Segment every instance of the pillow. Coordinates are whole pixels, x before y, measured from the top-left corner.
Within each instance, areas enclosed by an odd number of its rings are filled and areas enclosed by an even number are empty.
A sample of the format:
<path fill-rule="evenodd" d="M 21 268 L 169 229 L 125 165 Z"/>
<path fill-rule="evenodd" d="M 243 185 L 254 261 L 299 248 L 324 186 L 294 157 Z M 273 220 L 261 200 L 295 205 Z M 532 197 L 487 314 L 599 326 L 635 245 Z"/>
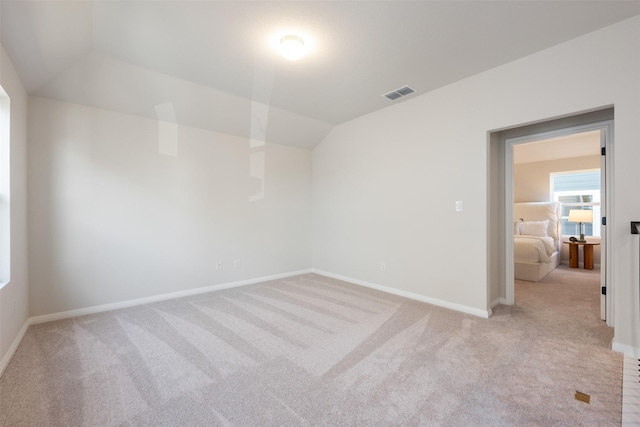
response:
<path fill-rule="evenodd" d="M 520 222 L 521 221 L 518 220 L 514 221 L 514 225 L 513 232 L 514 235 L 520 235 Z"/>
<path fill-rule="evenodd" d="M 547 231 L 549 220 L 545 220 L 543 221 L 524 221 L 519 224 L 519 230 L 521 235 L 528 235 L 540 237 L 547 237 L 548 235 Z"/>
<path fill-rule="evenodd" d="M 538 221 L 549 220 L 547 231 L 548 236 L 552 237 L 556 242 L 559 240 L 560 214 L 561 204 L 558 202 L 523 202 L 521 203 L 514 203 L 513 219 L 524 218 L 529 221 Z"/>

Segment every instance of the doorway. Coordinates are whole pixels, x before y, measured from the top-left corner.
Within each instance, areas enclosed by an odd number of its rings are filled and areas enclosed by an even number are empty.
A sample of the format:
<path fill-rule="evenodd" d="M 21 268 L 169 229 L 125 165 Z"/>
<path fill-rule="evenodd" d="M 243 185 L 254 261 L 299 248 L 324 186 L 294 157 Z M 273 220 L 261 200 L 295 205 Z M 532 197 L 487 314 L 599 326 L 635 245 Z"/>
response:
<path fill-rule="evenodd" d="M 540 219 L 548 221 L 549 233 L 542 237 L 531 236 L 518 232 L 514 241 L 515 279 L 521 281 L 514 284 L 514 301 L 516 301 L 516 289 L 531 289 L 528 284 L 561 277 L 563 281 L 587 281 L 591 283 L 588 293 L 593 298 L 599 297 L 601 301 L 600 318 L 606 320 L 606 295 L 601 295 L 601 287 L 595 284 L 606 284 L 606 256 L 602 219 L 605 215 L 603 209 L 606 198 L 606 165 L 601 152 L 607 142 L 603 130 L 581 130 L 570 128 L 552 132 L 540 140 L 534 135 L 510 139 L 505 142 L 512 148 L 513 198 L 518 208 L 514 210 L 521 217 L 531 203 L 538 204 L 558 203 L 545 218 L 526 218 L 513 224 L 537 224 L 528 221 Z M 535 264 L 528 262 L 536 253 L 519 253 L 525 249 L 534 250 L 528 245 L 539 244 L 544 241 L 550 257 L 545 263 Z M 536 267 L 542 272 L 532 278 L 529 270 Z M 598 280 L 597 272 L 593 272 L 594 266 L 600 273 Z M 580 242 L 570 242 L 570 236 Z M 583 289 L 579 288 L 578 293 L 583 294 Z M 556 268 L 561 269 L 553 273 Z"/>
<path fill-rule="evenodd" d="M 603 161 L 604 170 L 602 187 L 605 191 L 605 196 L 601 201 L 606 223 L 602 228 L 602 284 L 607 295 L 602 301 L 603 308 L 606 313 L 606 324 L 613 327 L 615 314 L 612 295 L 616 291 L 611 269 L 607 269 L 607 260 L 613 256 L 614 236 L 606 233 L 607 227 L 611 228 L 613 215 L 611 199 L 614 185 L 612 178 L 614 142 L 613 127 L 614 107 L 605 108 L 528 125 L 524 125 L 488 132 L 488 228 L 488 269 L 487 304 L 491 308 L 500 303 L 510 305 L 514 303 L 513 215 L 514 194 L 513 189 L 513 142 L 531 142 L 583 132 L 599 131 L 602 139 L 601 145 L 606 151 Z"/>

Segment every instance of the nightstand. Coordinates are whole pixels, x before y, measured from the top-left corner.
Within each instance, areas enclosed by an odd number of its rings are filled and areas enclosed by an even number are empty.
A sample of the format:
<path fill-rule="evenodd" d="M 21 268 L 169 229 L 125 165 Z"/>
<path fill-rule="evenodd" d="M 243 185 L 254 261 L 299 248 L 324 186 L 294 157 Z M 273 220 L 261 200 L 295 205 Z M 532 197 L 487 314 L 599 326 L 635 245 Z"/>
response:
<path fill-rule="evenodd" d="M 569 245 L 570 253 L 570 259 L 569 264 L 571 268 L 579 268 L 579 253 L 578 249 L 580 245 L 584 246 L 584 269 L 593 270 L 594 266 L 593 253 L 593 247 L 601 244 L 598 242 L 578 242 L 564 241 L 562 242 Z"/>

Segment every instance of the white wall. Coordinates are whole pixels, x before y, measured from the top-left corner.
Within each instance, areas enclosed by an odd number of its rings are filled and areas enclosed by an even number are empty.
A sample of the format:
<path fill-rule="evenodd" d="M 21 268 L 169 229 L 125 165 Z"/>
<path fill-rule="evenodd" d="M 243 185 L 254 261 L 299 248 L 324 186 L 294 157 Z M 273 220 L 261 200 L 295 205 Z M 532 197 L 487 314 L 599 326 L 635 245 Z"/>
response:
<path fill-rule="evenodd" d="M 561 172 L 592 169 L 600 169 L 600 155 L 594 155 L 592 156 L 586 156 L 517 164 L 514 165 L 514 202 L 550 201 L 550 174 Z"/>
<path fill-rule="evenodd" d="M 489 155 L 488 132 L 615 105 L 614 203 L 609 232 L 615 247 L 613 259 L 615 303 L 615 348 L 640 347 L 638 307 L 637 239 L 629 234 L 629 221 L 640 218 L 640 198 L 629 195 L 637 195 L 640 125 L 640 16 L 623 22 L 371 114 L 337 126 L 314 151 L 313 204 L 314 268 L 482 310 L 489 310 L 488 249 L 495 250 L 499 245 L 488 245 Z M 454 212 L 455 200 L 464 201 L 464 212 Z M 387 262 L 387 272 L 380 272 L 380 261 Z"/>
<path fill-rule="evenodd" d="M 10 98 L 10 259 L 10 281 L 0 289 L 0 375 L 6 366 L 18 340 L 22 328 L 26 326 L 28 315 L 28 297 L 29 293 L 28 280 L 27 247 L 27 95 L 10 60 L 0 45 L 0 84 Z"/>
<path fill-rule="evenodd" d="M 306 269 L 311 267 L 311 155 L 309 151 L 273 144 L 251 147 L 247 139 L 115 112 L 42 98 L 32 97 L 29 104 L 29 165 L 31 316 L 37 316 Z M 215 260 L 223 260 L 223 271 L 215 271 Z M 241 259 L 241 269 L 234 269 L 234 259 Z M 177 157 L 176 139 L 171 136 L 177 127 Z M 264 197 L 260 196 L 264 181 Z"/>

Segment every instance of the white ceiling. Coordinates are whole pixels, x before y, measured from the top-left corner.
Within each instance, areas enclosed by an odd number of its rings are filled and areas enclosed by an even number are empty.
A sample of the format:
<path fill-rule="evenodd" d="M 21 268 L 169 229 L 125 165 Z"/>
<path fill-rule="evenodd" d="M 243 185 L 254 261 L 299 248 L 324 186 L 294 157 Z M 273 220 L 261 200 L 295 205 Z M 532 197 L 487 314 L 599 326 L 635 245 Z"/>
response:
<path fill-rule="evenodd" d="M 514 145 L 514 164 L 529 163 L 561 159 L 568 158 L 599 155 L 601 143 L 600 138 L 600 131 L 592 131 L 575 134 L 523 144 Z"/>
<path fill-rule="evenodd" d="M 312 149 L 335 125 L 393 104 L 380 95 L 407 84 L 419 91 L 407 99 L 639 14 L 640 1 L 553 1 L 247 1 L 56 1 L 1 1 L 0 38 L 30 94 L 156 118 L 155 105 L 171 102 L 178 123 L 240 135 L 266 138 L 271 141 Z M 272 46 L 273 42 L 289 32 L 303 36 L 310 51 L 303 59 L 293 63 L 278 57 Z"/>

